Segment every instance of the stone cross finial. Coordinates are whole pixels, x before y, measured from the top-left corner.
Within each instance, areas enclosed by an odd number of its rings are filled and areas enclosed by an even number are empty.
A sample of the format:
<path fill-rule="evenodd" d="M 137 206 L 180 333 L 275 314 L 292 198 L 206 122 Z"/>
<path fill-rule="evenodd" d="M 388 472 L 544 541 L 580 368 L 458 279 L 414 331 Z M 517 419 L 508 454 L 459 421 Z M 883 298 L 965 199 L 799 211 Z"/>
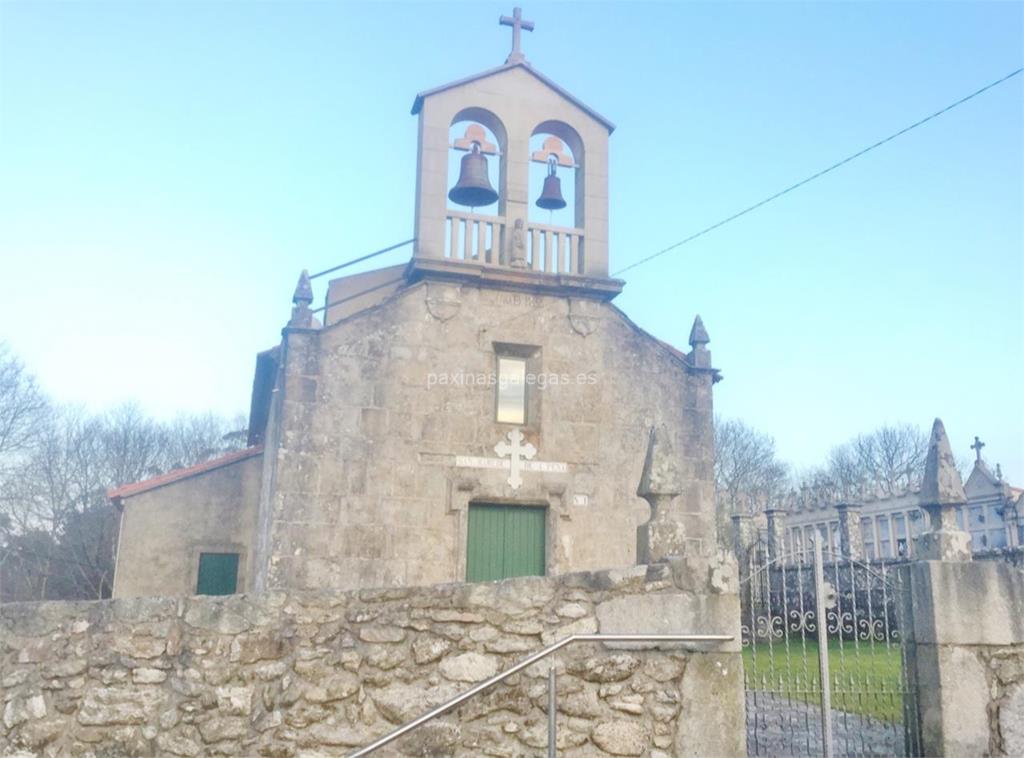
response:
<path fill-rule="evenodd" d="M 917 538 L 917 555 L 926 560 L 965 561 L 971 559 L 970 536 L 958 527 L 956 515 L 957 509 L 966 505 L 966 496 L 944 427 L 940 419 L 935 419 L 933 426 L 920 493 L 920 506 L 928 513 L 931 528 Z"/>
<path fill-rule="evenodd" d="M 500 25 L 511 26 L 513 30 L 513 38 L 512 49 L 505 64 L 525 62 L 525 57 L 521 51 L 520 44 L 521 30 L 533 31 L 535 27 L 534 22 L 523 20 L 520 7 L 515 7 L 513 13 L 513 17 L 501 16 L 499 20 Z"/>
<path fill-rule="evenodd" d="M 981 463 L 981 449 L 986 445 L 979 438 L 978 436 L 974 436 L 974 443 L 970 446 L 972 450 L 975 450 L 976 454 L 976 461 Z"/>

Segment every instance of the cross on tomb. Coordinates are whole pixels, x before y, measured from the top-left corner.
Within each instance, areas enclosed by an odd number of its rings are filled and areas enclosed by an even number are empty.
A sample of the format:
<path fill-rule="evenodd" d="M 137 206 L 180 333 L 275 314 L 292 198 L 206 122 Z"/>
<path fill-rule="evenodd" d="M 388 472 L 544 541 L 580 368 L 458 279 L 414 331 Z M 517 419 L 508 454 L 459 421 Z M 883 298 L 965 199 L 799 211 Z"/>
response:
<path fill-rule="evenodd" d="M 979 463 L 981 460 L 981 450 L 985 445 L 985 443 L 981 442 L 978 436 L 974 436 L 974 443 L 969 447 L 976 451 L 976 459 Z"/>
<path fill-rule="evenodd" d="M 535 447 L 530 443 L 522 444 L 524 438 L 521 431 L 517 428 L 507 433 L 508 442 L 502 441 L 495 445 L 494 449 L 499 457 L 509 456 L 510 462 L 510 473 L 508 481 L 512 489 L 518 489 L 522 483 L 521 473 L 524 460 L 532 459 L 537 452 Z"/>
<path fill-rule="evenodd" d="M 520 36 L 521 28 L 531 32 L 535 27 L 534 22 L 523 20 L 520 7 L 515 7 L 513 13 L 513 17 L 501 16 L 499 20 L 500 25 L 511 26 L 513 30 L 513 39 L 512 50 L 507 59 L 505 64 L 525 62 L 525 57 L 521 51 L 520 46 Z"/>

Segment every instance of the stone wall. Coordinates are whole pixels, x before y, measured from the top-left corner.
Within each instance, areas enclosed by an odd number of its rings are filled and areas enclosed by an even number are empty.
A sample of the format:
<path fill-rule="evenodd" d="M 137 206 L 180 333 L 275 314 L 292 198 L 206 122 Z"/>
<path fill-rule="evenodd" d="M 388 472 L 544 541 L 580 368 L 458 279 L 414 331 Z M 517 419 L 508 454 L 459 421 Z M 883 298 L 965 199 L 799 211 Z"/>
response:
<path fill-rule="evenodd" d="M 912 628 L 909 632 L 908 661 L 912 684 L 917 690 L 924 754 L 951 756 L 1001 755 L 1024 756 L 1024 572 L 1006 564 L 994 562 L 933 562 L 916 562 L 906 567 L 911 589 L 908 601 Z"/>
<path fill-rule="evenodd" d="M 251 588 L 253 561 L 252 557 L 261 481 L 262 455 L 254 455 L 217 468 L 124 498 L 121 503 L 119 546 L 113 590 L 114 597 L 189 595 L 195 592 L 200 552 L 233 552 L 239 554 L 238 588 Z"/>
<path fill-rule="evenodd" d="M 670 563 L 624 570 L 488 583 L 346 592 L 312 591 L 215 598 L 128 599 L 82 603 L 14 604 L 0 607 L 1 754 L 105 756 L 194 755 L 328 756 L 345 754 L 558 639 L 573 633 L 614 632 L 738 633 L 733 565 L 721 559 L 697 555 Z M 638 649 L 579 643 L 557 655 L 560 755 L 743 755 L 742 675 L 738 641 L 717 646 Z M 398 754 L 519 756 L 545 753 L 547 663 L 542 663 L 405 738 Z"/>
<path fill-rule="evenodd" d="M 673 510 L 689 540 L 714 540 L 712 395 L 713 371 L 689 366 L 681 354 L 641 331 L 609 303 L 543 293 L 518 293 L 467 284 L 427 280 L 411 284 L 385 302 L 322 330 L 287 328 L 282 355 L 283 368 L 267 435 L 256 589 L 410 586 L 465 580 L 469 506 L 475 502 L 546 507 L 545 570 L 550 574 L 636 565 L 636 528 L 651 516 L 650 507 L 636 495 L 652 425 L 663 426 L 679 467 L 680 492 Z M 525 440 L 537 450 L 534 462 L 560 465 L 524 472 L 520 488 L 510 486 L 508 469 L 459 464 L 459 457 L 498 461 L 494 448 L 514 426 L 495 421 L 496 387 L 486 379 L 496 370 L 497 354 L 511 345 L 529 351 L 529 373 L 539 380 L 527 388 L 528 421 L 521 427 Z"/>

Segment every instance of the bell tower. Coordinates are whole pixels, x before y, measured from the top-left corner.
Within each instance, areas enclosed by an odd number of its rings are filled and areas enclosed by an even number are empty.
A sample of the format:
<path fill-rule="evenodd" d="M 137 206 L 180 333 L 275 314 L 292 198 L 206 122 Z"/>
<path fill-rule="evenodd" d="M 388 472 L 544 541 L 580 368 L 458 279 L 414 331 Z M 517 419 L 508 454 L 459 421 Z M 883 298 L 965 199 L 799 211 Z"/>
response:
<path fill-rule="evenodd" d="M 610 299 L 621 290 L 621 282 L 609 278 L 608 241 L 608 140 L 615 125 L 532 67 L 521 50 L 521 33 L 535 29 L 517 7 L 511 17 L 502 16 L 499 24 L 512 28 L 512 49 L 503 65 L 418 94 L 411 112 L 419 117 L 415 231 L 413 271 L 499 280 L 505 283 L 590 290 Z"/>

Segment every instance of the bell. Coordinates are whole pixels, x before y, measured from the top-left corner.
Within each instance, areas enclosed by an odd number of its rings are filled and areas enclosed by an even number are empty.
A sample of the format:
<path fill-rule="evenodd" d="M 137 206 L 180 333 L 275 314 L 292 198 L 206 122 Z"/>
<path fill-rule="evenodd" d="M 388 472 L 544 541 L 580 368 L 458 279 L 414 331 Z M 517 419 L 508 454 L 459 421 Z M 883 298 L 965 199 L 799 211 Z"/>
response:
<path fill-rule="evenodd" d="M 487 161 L 485 156 L 481 154 L 479 145 L 474 142 L 471 151 L 462 158 L 461 162 L 459 179 L 448 195 L 449 199 L 454 203 L 475 208 L 491 205 L 498 199 L 498 194 L 492 187 L 489 181 Z"/>
<path fill-rule="evenodd" d="M 550 210 L 558 210 L 563 208 L 567 205 L 561 193 L 560 180 L 556 174 L 556 165 L 554 159 L 548 161 L 548 174 L 545 178 L 541 194 L 536 203 L 539 208 Z"/>

